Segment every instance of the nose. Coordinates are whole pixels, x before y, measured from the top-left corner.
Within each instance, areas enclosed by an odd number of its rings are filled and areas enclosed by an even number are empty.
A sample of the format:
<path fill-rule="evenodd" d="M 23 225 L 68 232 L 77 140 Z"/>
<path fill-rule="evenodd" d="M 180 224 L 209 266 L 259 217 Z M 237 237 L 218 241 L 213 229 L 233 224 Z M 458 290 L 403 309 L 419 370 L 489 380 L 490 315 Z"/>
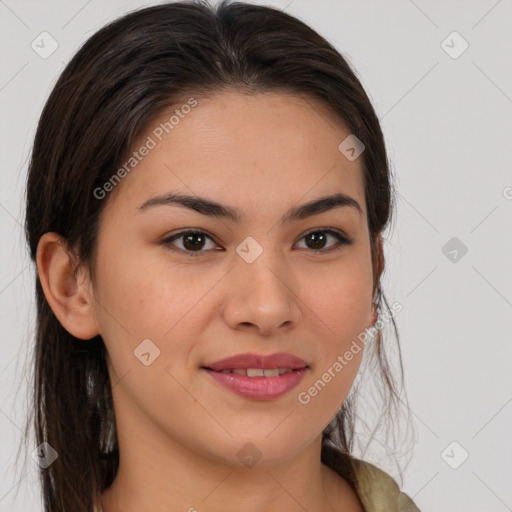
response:
<path fill-rule="evenodd" d="M 286 269 L 286 263 L 282 256 L 274 256 L 271 251 L 265 251 L 251 264 L 241 259 L 235 263 L 236 267 L 229 274 L 229 282 L 226 288 L 226 299 L 223 314 L 225 322 L 233 329 L 252 331 L 265 336 L 275 335 L 290 329 L 297 325 L 301 317 L 300 300 L 298 296 L 299 286 L 294 280 L 291 272 Z"/>

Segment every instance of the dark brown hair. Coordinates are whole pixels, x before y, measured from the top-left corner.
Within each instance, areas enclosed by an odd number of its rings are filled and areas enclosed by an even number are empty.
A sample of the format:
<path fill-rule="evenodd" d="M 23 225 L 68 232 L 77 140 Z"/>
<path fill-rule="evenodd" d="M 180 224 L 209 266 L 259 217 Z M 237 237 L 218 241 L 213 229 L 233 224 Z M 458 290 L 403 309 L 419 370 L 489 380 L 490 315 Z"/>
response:
<path fill-rule="evenodd" d="M 121 165 L 122 159 L 158 114 L 192 96 L 198 98 L 221 91 L 236 90 L 249 94 L 270 91 L 298 94 L 323 103 L 366 147 L 361 156 L 373 263 L 375 300 L 380 312 L 386 302 L 380 284 L 384 256 L 378 250 L 378 237 L 390 222 L 393 195 L 389 163 L 379 122 L 370 101 L 354 71 L 334 47 L 304 23 L 276 8 L 223 1 L 217 8 L 201 1 L 168 3 L 134 11 L 106 25 L 87 40 L 63 71 L 44 106 L 37 129 L 28 170 L 25 231 L 31 258 L 35 263 L 38 241 L 45 232 L 57 232 L 65 239 L 71 254 L 94 275 L 95 250 L 100 214 L 110 198 L 99 200 L 92 192 L 106 183 Z M 119 459 L 111 386 L 105 359 L 105 346 L 100 335 L 86 341 L 76 338 L 63 328 L 46 300 L 40 281 L 36 279 L 37 318 L 33 370 L 32 419 L 37 445 L 47 441 L 59 456 L 49 467 L 40 470 L 45 512 L 91 512 L 102 491 L 112 483 L 118 469 Z M 356 424 L 355 400 L 359 394 L 353 390 L 323 435 L 322 461 L 334 468 L 339 453 L 352 454 Z M 385 414 L 393 420 L 401 399 L 380 331 L 364 350 L 372 362 L 371 373 L 379 377 L 382 411 L 376 413 L 381 426 Z M 390 319 L 397 337 L 399 382 L 404 381 L 396 326 L 392 314 Z"/>

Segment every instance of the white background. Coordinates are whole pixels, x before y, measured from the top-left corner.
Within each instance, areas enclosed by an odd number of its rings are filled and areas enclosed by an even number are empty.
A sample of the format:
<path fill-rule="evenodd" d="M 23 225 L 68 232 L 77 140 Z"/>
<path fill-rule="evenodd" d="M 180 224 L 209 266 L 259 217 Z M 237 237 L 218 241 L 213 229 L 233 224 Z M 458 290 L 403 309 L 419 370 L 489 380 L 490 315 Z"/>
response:
<path fill-rule="evenodd" d="M 512 342 L 512 174 L 511 170 L 512 100 L 512 1 L 426 1 L 277 0 L 263 3 L 279 7 L 304 20 L 337 47 L 355 68 L 381 120 L 399 194 L 396 223 L 388 233 L 384 284 L 387 297 L 404 305 L 397 317 L 409 396 L 417 437 L 412 458 L 406 469 L 403 488 L 423 511 L 512 511 Z M 23 238 L 24 190 L 28 157 L 41 108 L 58 76 L 80 45 L 105 23 L 134 8 L 153 4 L 136 1 L 0 1 L 1 64 L 0 69 L 1 148 L 0 189 L 0 350 L 0 512 L 41 511 L 33 459 L 16 471 L 14 463 L 26 413 L 26 357 L 31 347 L 34 319 L 34 274 Z M 57 40 L 59 48 L 45 60 L 31 49 L 31 42 L 46 30 Z M 457 59 L 447 55 L 440 43 L 456 30 L 470 46 Z M 456 263 L 450 260 L 441 249 L 454 236 L 469 249 Z M 470 457 L 457 469 L 452 469 L 440 455 L 453 440 L 459 444 L 444 458 L 455 462 L 465 449 Z M 446 40 L 453 53 L 463 47 L 456 35 Z"/>

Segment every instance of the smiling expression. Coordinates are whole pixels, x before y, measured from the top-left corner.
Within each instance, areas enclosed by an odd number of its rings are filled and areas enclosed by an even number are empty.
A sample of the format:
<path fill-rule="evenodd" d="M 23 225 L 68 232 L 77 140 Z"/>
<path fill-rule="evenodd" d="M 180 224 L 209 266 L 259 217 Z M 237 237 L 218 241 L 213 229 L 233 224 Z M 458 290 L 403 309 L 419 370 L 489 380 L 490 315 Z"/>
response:
<path fill-rule="evenodd" d="M 256 444 L 266 461 L 282 459 L 296 453 L 318 436 L 339 409 L 351 387 L 359 367 L 362 351 L 306 406 L 298 402 L 297 395 L 314 384 L 369 324 L 372 313 L 373 279 L 361 157 L 351 162 L 337 148 L 350 132 L 326 107 L 312 99 L 281 93 L 246 95 L 232 91 L 198 99 L 198 105 L 115 187 L 101 215 L 96 258 L 94 317 L 108 352 L 118 427 L 148 433 L 153 429 L 188 447 L 218 460 L 238 462 L 236 453 L 247 441 Z M 201 368 L 205 363 L 242 353 L 267 355 L 285 351 L 307 362 L 309 368 L 297 386 L 273 400 L 254 400 L 234 393 L 214 380 Z M 168 115 L 163 113 L 140 139 L 143 140 Z M 147 354 L 145 365 L 138 356 L 142 352 Z"/>

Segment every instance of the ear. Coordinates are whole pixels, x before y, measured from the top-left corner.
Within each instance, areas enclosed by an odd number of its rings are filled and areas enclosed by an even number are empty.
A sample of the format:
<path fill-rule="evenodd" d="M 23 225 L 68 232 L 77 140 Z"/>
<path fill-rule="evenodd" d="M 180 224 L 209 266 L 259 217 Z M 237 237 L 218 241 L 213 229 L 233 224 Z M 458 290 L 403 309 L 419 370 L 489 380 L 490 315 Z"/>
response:
<path fill-rule="evenodd" d="M 75 272 L 76 265 L 63 237 L 56 233 L 48 232 L 41 237 L 38 244 L 36 256 L 37 267 L 40 281 L 47 300 L 56 317 L 65 329 L 74 336 L 81 339 L 90 339 L 99 334 L 97 323 L 94 315 L 92 291 L 92 284 L 82 266 Z"/>

